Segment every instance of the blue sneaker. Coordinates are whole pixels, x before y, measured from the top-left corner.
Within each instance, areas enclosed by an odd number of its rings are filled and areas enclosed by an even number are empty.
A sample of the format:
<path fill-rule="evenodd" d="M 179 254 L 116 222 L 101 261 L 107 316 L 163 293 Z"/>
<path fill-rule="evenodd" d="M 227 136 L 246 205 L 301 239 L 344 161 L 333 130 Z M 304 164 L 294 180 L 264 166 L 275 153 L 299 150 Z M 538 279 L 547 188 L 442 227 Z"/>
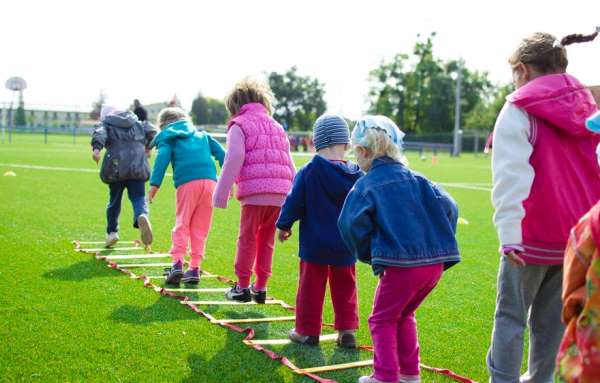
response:
<path fill-rule="evenodd" d="M 178 261 L 173 264 L 172 268 L 166 270 L 166 272 L 167 270 L 165 283 L 168 284 L 175 285 L 179 285 L 179 284 L 181 280 L 184 275 L 183 270 L 183 266 L 182 262 Z"/>
<path fill-rule="evenodd" d="M 194 268 L 191 268 L 187 270 L 183 276 L 182 281 L 183 283 L 188 284 L 198 284 L 200 280 L 199 269 L 198 267 Z"/>

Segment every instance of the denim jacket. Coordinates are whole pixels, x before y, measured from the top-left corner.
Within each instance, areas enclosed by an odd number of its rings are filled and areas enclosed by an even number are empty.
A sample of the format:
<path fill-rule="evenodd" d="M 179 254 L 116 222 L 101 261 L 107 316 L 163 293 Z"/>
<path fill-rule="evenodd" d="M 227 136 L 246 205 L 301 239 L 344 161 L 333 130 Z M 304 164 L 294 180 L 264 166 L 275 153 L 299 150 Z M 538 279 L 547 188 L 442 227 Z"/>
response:
<path fill-rule="evenodd" d="M 442 263 L 448 268 L 461 261 L 455 236 L 458 213 L 457 204 L 444 190 L 432 183 L 423 176 L 410 170 L 399 162 L 387 157 L 382 157 L 374 160 L 367 175 L 358 180 L 346 199 L 338 222 L 338 226 L 343 239 L 349 248 L 360 261 L 371 264 L 376 275 L 382 273 L 386 266 L 413 267 Z"/>

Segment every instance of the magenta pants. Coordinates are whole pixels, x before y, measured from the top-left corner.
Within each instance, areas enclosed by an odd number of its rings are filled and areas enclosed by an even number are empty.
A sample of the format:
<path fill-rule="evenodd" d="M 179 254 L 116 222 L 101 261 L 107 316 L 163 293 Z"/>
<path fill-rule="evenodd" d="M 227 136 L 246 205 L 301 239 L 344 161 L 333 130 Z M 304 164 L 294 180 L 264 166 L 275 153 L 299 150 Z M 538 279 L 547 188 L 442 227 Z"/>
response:
<path fill-rule="evenodd" d="M 181 185 L 176 189 L 176 221 L 175 226 L 172 231 L 172 245 L 170 253 L 174 262 L 180 261 L 183 262 L 189 241 L 191 251 L 191 259 L 190 268 L 197 268 L 204 257 L 206 241 L 210 229 L 212 218 L 212 196 L 215 188 L 216 182 L 209 179 L 203 179 L 201 180 L 194 180 Z"/>
<path fill-rule="evenodd" d="M 427 266 L 400 268 L 402 267 L 386 267 L 377 287 L 375 295 L 372 313 L 368 320 L 374 348 L 374 377 L 384 382 L 396 382 L 402 378 L 419 377 L 419 348 L 415 315 L 415 311 L 435 286 L 441 277 L 443 270 L 443 264 L 436 264 Z"/>
<path fill-rule="evenodd" d="M 335 315 L 334 329 L 339 330 L 354 330 L 358 328 L 359 321 L 358 314 L 355 266 L 336 266 L 309 262 L 301 260 L 299 284 L 296 300 L 296 315 L 295 328 L 297 332 L 303 335 L 316 336 L 321 335 L 323 305 L 328 281 Z"/>
<path fill-rule="evenodd" d="M 258 290 L 262 290 L 266 289 L 268 279 L 271 275 L 272 259 L 274 249 L 275 231 L 276 229 L 275 224 L 282 207 L 273 206 L 243 205 L 241 211 L 240 228 L 237 246 L 237 251 L 235 259 L 235 272 L 238 279 L 238 283 L 241 288 L 248 288 L 250 284 L 250 280 L 253 273 L 257 276 L 254 287 Z"/>

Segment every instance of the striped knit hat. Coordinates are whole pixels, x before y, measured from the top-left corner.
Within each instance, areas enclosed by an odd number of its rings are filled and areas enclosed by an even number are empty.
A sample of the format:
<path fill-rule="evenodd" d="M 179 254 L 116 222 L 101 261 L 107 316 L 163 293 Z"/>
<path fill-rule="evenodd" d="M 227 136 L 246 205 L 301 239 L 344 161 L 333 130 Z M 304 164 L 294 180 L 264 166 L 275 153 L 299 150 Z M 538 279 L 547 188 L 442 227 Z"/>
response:
<path fill-rule="evenodd" d="M 350 134 L 348 125 L 342 116 L 332 114 L 323 114 L 316 121 L 313 130 L 313 140 L 315 148 L 317 151 L 324 148 L 338 144 L 348 144 L 350 141 Z"/>

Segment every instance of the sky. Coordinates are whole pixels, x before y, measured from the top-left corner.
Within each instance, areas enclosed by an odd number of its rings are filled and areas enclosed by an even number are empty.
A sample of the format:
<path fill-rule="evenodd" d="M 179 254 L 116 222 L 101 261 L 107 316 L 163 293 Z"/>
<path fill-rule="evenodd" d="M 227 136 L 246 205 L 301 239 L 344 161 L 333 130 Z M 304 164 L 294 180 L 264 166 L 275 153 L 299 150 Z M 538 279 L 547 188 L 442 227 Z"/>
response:
<path fill-rule="evenodd" d="M 108 103 L 122 107 L 129 106 L 134 97 L 148 103 L 170 100 L 175 92 L 187 109 L 198 92 L 210 97 L 222 99 L 235 82 L 245 76 L 260 76 L 269 71 L 283 71 L 295 64 L 300 74 L 315 77 L 324 82 L 329 110 L 354 119 L 365 111 L 369 71 L 397 53 L 410 52 L 419 34 L 424 37 L 435 30 L 434 52 L 443 59 L 463 58 L 468 68 L 488 72 L 494 82 L 505 83 L 511 80 L 507 59 L 522 38 L 536 31 L 545 31 L 561 36 L 571 33 L 591 33 L 600 22 L 600 1 L 508 0 L 499 1 L 429 0 L 404 1 L 272 0 L 162 1 L 104 0 L 54 1 L 6 0 L 0 4 L 0 42 L 0 83 L 12 76 L 21 76 L 29 83 L 24 95 L 26 103 L 41 105 L 89 107 L 102 90 L 108 95 Z M 569 46 L 569 72 L 588 85 L 600 85 L 600 37 L 596 42 Z M 13 93 L 1 86 L 0 102 L 10 102 Z"/>

